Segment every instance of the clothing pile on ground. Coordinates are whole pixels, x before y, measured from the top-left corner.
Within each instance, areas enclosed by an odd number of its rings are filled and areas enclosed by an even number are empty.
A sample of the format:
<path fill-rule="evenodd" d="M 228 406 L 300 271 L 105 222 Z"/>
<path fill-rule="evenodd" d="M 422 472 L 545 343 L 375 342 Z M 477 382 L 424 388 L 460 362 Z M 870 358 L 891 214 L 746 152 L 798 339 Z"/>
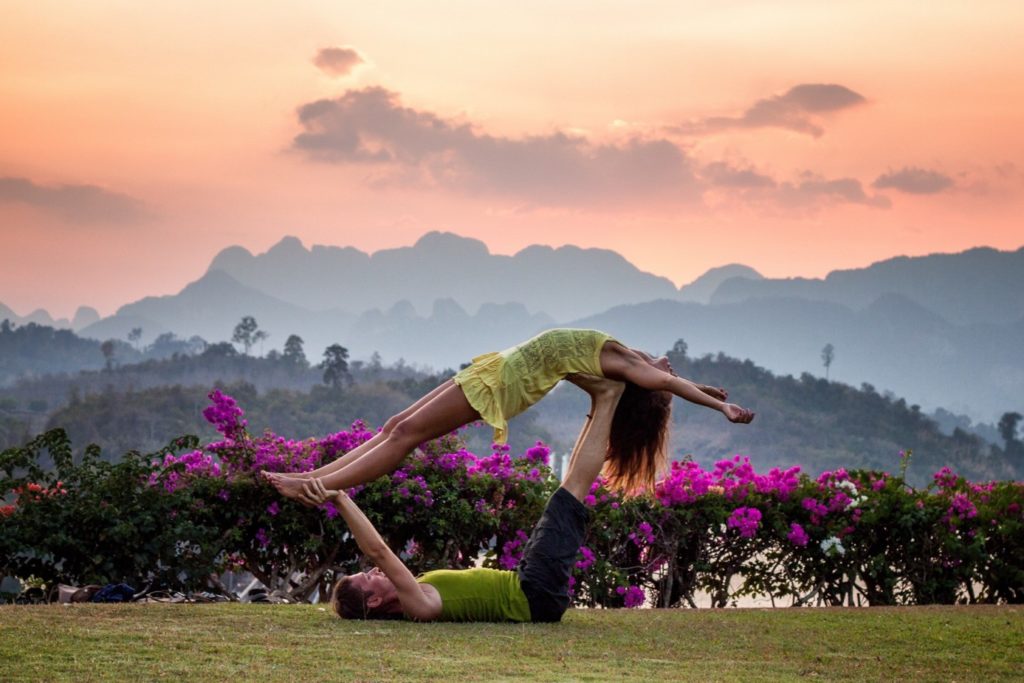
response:
<path fill-rule="evenodd" d="M 205 591 L 187 594 L 158 586 L 147 586 L 139 592 L 126 583 L 103 585 L 90 584 L 82 587 L 64 584 L 59 584 L 50 592 L 49 599 L 38 589 L 26 591 L 15 601 L 24 604 L 47 603 L 113 603 L 117 602 L 204 603 L 239 601 L 238 597 Z M 262 596 L 248 596 L 244 602 L 268 602 L 265 591 Z"/>

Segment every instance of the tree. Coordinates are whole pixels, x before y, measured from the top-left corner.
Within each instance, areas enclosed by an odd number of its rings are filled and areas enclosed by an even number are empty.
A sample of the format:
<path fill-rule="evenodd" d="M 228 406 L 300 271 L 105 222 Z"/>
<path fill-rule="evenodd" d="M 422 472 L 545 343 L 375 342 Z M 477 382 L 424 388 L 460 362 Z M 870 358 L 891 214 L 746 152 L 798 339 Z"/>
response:
<path fill-rule="evenodd" d="M 108 339 L 101 344 L 100 349 L 105 359 L 105 367 L 107 371 L 112 371 L 113 360 L 115 352 L 115 344 L 112 339 Z"/>
<path fill-rule="evenodd" d="M 228 358 L 237 356 L 239 352 L 228 342 L 220 342 L 214 344 L 208 345 L 202 353 L 202 357 L 211 358 Z"/>
<path fill-rule="evenodd" d="M 998 430 L 1005 443 L 1005 455 L 1010 458 L 1024 455 L 1024 444 L 1017 437 L 1017 431 L 1019 422 L 1024 418 L 1020 413 L 1014 412 L 1009 412 L 1003 414 L 997 425 Z"/>
<path fill-rule="evenodd" d="M 349 353 L 347 349 L 339 344 L 333 344 L 325 349 L 324 356 L 324 360 L 319 367 L 324 370 L 323 377 L 323 382 L 335 388 L 340 387 L 343 382 L 347 383 L 351 383 L 351 376 L 348 369 L 348 360 Z"/>
<path fill-rule="evenodd" d="M 371 377 L 375 377 L 379 375 L 382 369 L 382 359 L 380 353 L 374 350 L 367 367 L 368 373 Z"/>
<path fill-rule="evenodd" d="M 310 367 L 303 348 L 304 340 L 297 335 L 293 334 L 287 338 L 285 343 L 282 358 L 291 365 L 304 369 Z"/>
<path fill-rule="evenodd" d="M 127 337 L 128 341 L 132 343 L 135 347 L 137 351 L 139 347 L 138 343 L 141 338 L 143 332 L 143 328 L 139 327 L 135 327 L 128 333 Z"/>
<path fill-rule="evenodd" d="M 244 316 L 240 322 L 235 326 L 232 338 L 232 342 L 241 344 L 243 347 L 243 354 L 248 355 L 249 351 L 253 345 L 266 339 L 269 335 L 265 332 L 258 329 L 258 324 L 253 316 Z"/>
<path fill-rule="evenodd" d="M 830 366 L 833 362 L 835 354 L 834 351 L 835 351 L 834 347 L 831 343 L 827 343 L 822 349 L 821 356 L 826 372 L 826 379 L 828 379 Z"/>
<path fill-rule="evenodd" d="M 687 360 L 688 344 L 680 337 L 673 345 L 670 351 L 666 354 L 671 365 L 678 370 L 682 369 Z"/>
<path fill-rule="evenodd" d="M 202 353 L 207 348 L 208 344 L 205 339 L 198 335 L 194 335 L 187 340 L 187 348 L 186 352 L 189 355 L 194 355 Z"/>

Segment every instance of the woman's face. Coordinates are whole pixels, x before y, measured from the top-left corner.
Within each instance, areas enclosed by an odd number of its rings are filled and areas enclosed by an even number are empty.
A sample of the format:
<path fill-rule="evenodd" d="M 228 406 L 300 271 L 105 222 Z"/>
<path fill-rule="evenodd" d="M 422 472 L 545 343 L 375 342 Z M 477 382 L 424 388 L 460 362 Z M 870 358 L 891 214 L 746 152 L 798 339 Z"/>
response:
<path fill-rule="evenodd" d="M 639 352 L 646 362 L 657 369 L 675 376 L 675 372 L 666 356 L 653 357 L 643 352 Z"/>

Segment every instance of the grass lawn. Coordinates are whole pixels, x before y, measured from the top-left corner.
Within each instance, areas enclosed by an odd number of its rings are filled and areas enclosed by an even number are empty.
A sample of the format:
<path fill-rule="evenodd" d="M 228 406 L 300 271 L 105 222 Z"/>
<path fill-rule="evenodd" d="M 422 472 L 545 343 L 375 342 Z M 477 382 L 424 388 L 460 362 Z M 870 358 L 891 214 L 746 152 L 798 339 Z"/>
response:
<path fill-rule="evenodd" d="M 476 681 L 525 680 L 564 681 L 783 680 L 809 677 L 824 680 L 1020 680 L 1024 675 L 1024 607 L 1001 606 L 809 609 L 649 610 L 570 610 L 561 624 L 419 624 L 399 622 L 345 622 L 316 606 L 175 604 L 97 605 L 0 606 L 0 681 L 102 680 L 147 680 L 226 681 L 241 679 L 277 681 Z"/>

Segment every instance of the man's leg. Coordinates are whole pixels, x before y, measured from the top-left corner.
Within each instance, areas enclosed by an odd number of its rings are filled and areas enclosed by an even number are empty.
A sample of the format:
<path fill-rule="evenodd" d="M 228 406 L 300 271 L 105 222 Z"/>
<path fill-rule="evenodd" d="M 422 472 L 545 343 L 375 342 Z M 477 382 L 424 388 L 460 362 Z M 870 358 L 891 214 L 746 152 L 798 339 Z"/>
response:
<path fill-rule="evenodd" d="M 571 456 L 569 471 L 563 484 L 550 499 L 542 516 L 531 534 L 518 569 L 521 587 L 529 602 L 532 620 L 540 622 L 558 621 L 569 605 L 568 586 L 579 548 L 584 538 L 588 512 L 582 501 L 589 494 L 590 486 L 600 473 L 607 450 L 611 423 L 622 389 L 621 383 L 594 378 L 595 382 L 582 387 L 592 395 L 592 411 Z"/>

